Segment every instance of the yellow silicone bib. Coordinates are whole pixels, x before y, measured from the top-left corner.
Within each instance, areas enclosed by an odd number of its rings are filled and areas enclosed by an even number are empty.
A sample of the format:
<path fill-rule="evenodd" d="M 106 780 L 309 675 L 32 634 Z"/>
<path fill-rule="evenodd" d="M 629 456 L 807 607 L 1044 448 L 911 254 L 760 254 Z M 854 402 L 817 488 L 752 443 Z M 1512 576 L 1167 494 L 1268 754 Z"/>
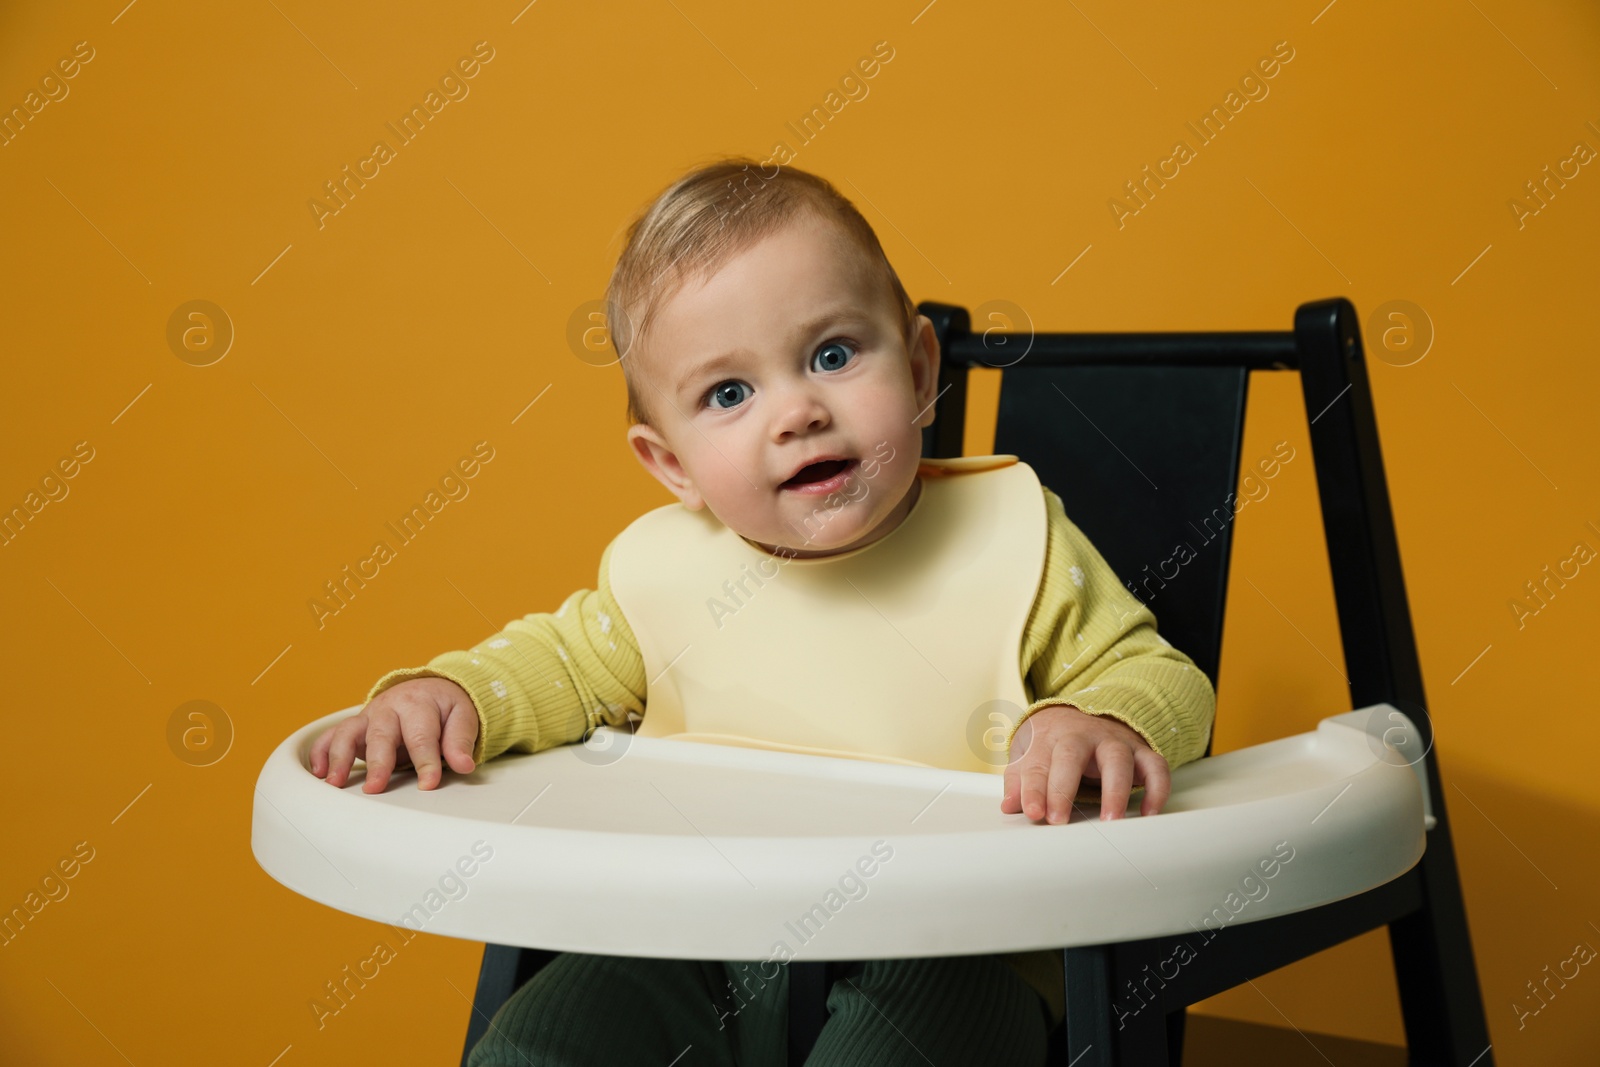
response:
<path fill-rule="evenodd" d="M 646 712 L 638 734 L 994 773 L 1005 770 L 981 746 L 994 700 L 1027 706 L 1020 665 L 1022 635 L 1042 577 L 1047 533 L 1046 501 L 1034 470 L 1011 455 L 920 461 L 921 494 L 900 527 L 865 547 L 831 557 L 789 559 L 773 555 L 729 530 L 706 509 L 691 512 L 679 503 L 657 508 L 632 523 L 615 541 L 610 560 L 610 587 L 641 647 L 648 685 Z"/>

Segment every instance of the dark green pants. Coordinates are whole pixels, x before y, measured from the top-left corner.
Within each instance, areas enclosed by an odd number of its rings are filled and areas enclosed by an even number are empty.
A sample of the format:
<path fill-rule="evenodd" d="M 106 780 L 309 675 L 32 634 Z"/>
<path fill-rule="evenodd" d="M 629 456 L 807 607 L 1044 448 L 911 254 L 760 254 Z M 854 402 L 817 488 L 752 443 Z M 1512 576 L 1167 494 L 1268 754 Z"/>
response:
<path fill-rule="evenodd" d="M 470 1057 L 470 1067 L 630 1067 L 637 1064 L 666 1067 L 782 1067 L 786 1063 L 787 969 L 774 963 L 669 960 L 562 953 L 504 1003 Z M 907 960 L 879 960 L 841 964 L 827 999 L 829 1017 L 805 1067 L 1010 1065 L 1037 1067 L 1045 1062 L 1049 1017 L 1041 997 L 1008 966 L 991 955 Z"/>

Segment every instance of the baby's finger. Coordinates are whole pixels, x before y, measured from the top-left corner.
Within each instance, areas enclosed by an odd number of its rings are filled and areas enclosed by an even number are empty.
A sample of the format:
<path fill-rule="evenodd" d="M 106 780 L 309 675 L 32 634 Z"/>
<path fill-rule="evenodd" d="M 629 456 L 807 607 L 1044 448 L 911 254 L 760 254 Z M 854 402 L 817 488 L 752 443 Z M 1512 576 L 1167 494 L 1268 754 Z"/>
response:
<path fill-rule="evenodd" d="M 329 766 L 326 780 L 332 785 L 342 788 L 346 783 L 354 758 L 365 752 L 365 736 L 367 720 L 363 714 L 342 720 L 332 731 L 329 752 Z"/>
<path fill-rule="evenodd" d="M 1134 766 L 1132 751 L 1126 741 L 1115 739 L 1102 742 L 1096 749 L 1096 759 L 1101 785 L 1101 820 L 1121 819 L 1125 813 L 1131 790 Z"/>
<path fill-rule="evenodd" d="M 1056 745 L 1050 761 L 1050 768 L 1048 776 L 1048 820 L 1051 824 L 1070 821 L 1073 804 L 1087 759 L 1087 752 L 1075 741 L 1062 741 Z"/>
<path fill-rule="evenodd" d="M 1020 748 L 1014 742 L 1012 755 L 1003 774 L 1002 812 L 1008 814 L 1023 812 L 1022 791 L 1022 772 L 1024 764 Z"/>
<path fill-rule="evenodd" d="M 408 709 L 401 717 L 401 729 L 412 764 L 418 774 L 418 788 L 426 790 L 436 788 L 442 776 L 439 747 L 440 725 L 437 707 L 430 702 L 422 706 Z"/>
<path fill-rule="evenodd" d="M 333 728 L 325 729 L 315 740 L 310 755 L 310 764 L 312 773 L 318 777 L 325 777 L 327 773 L 327 752 L 332 740 Z"/>
<path fill-rule="evenodd" d="M 366 738 L 366 777 L 362 788 L 364 793 L 376 794 L 384 791 L 397 760 L 397 747 L 399 743 L 399 723 L 395 712 L 387 706 L 371 713 Z"/>
<path fill-rule="evenodd" d="M 1045 752 L 1029 752 L 1020 762 L 1018 768 L 1020 785 L 1019 802 L 1023 813 L 1033 820 L 1045 819 L 1046 813 L 1046 792 L 1050 776 L 1050 764 Z"/>
<path fill-rule="evenodd" d="M 1002 812 L 1008 814 L 1024 812 L 1022 774 L 1032 734 L 1032 720 L 1025 720 L 1012 737 L 1008 753 L 1008 762 L 1003 775 Z"/>
<path fill-rule="evenodd" d="M 1140 812 L 1141 816 L 1158 814 L 1170 797 L 1170 769 L 1166 760 L 1154 751 L 1143 749 L 1135 751 L 1135 761 L 1140 771 L 1144 792 Z"/>
<path fill-rule="evenodd" d="M 1008 814 L 1018 813 L 1022 810 L 1020 798 L 1020 776 L 1016 763 L 1008 763 L 1003 775 L 1003 786 L 1001 808 L 1002 812 Z"/>
<path fill-rule="evenodd" d="M 479 724 L 475 708 L 469 700 L 457 701 L 444 723 L 442 739 L 442 750 L 446 761 L 452 769 L 460 773 L 470 773 L 474 768 L 472 752 L 479 728 Z"/>

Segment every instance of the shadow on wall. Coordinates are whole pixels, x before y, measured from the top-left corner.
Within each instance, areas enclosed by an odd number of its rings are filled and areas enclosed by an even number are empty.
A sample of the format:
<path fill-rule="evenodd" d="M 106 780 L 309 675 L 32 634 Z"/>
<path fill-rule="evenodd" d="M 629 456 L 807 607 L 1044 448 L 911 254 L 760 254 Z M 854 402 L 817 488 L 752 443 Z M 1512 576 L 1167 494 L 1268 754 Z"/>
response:
<path fill-rule="evenodd" d="M 1448 805 L 1495 1061 L 1503 1067 L 1590 1062 L 1600 1039 L 1600 955 L 1600 854 L 1591 844 L 1600 838 L 1600 815 L 1518 787 L 1502 778 L 1451 760 L 1448 751 L 1441 751 Z M 1405 1043 L 1385 931 L 1379 930 L 1277 971 L 1205 1001 L 1198 1012 L 1277 1027 L 1296 1026 L 1313 1042 L 1322 1034 L 1343 1034 L 1389 1045 Z M 1364 971 L 1364 983 L 1330 982 L 1329 973 L 1347 974 Z"/>

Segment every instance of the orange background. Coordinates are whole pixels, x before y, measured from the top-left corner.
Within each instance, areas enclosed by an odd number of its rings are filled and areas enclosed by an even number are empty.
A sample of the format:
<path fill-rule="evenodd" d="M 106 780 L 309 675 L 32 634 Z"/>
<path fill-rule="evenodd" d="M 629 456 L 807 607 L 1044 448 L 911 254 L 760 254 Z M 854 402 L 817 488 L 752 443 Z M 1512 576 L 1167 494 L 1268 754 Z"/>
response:
<path fill-rule="evenodd" d="M 686 168 L 727 152 L 768 156 L 779 139 L 861 206 L 916 300 L 1015 301 L 1045 330 L 1287 329 L 1298 302 L 1345 294 L 1364 317 L 1386 300 L 1414 301 L 1437 330 L 1426 358 L 1407 366 L 1366 335 L 1382 440 L 1496 1059 L 1505 1065 L 1575 1062 L 1600 1040 L 1600 979 L 1585 972 L 1519 1030 L 1513 1004 L 1581 940 L 1600 946 L 1592 753 L 1600 742 L 1586 675 L 1600 629 L 1600 579 L 1587 567 L 1520 629 L 1508 602 L 1582 540 L 1600 549 L 1593 407 L 1599 379 L 1589 327 L 1600 178 L 1588 164 L 1522 225 L 1507 203 L 1582 142 L 1600 147 L 1596 11 L 1583 4 L 1235 5 L 1226 9 L 1116 5 L 828 4 L 759 12 L 735 3 L 467 4 L 353 11 L 293 0 L 233 8 L 111 2 L 9 8 L 0 19 L 0 108 L 18 107 L 79 40 L 95 55 L 0 153 L 5 203 L 0 507 L 14 507 L 82 440 L 94 455 L 0 554 L 12 737 L 0 906 L 9 912 L 81 841 L 94 856 L 0 955 L 0 1025 L 8 1063 L 447 1062 L 459 1055 L 480 946 L 420 937 L 320 1031 L 307 1004 L 345 966 L 366 957 L 382 928 L 303 899 L 263 874 L 250 853 L 251 786 L 272 747 L 304 722 L 358 702 L 380 673 L 471 642 L 594 581 L 599 551 L 631 518 L 670 499 L 625 451 L 621 373 L 580 361 L 565 341 L 570 316 L 601 292 L 630 213 Z M 1244 461 L 1287 438 L 1300 454 L 1239 517 L 1215 743 L 1220 752 L 1300 731 L 1348 705 L 1297 378 L 1255 375 Z M 1382 930 L 1208 1001 L 1198 1011 L 1400 1044 L 1403 1032 Z M 458 500 L 320 630 L 306 604 L 481 440 L 496 452 Z M 1137 214 L 1118 226 L 1107 204 L 1250 71 L 1286 39 L 1295 58 Z M 318 223 L 308 204 L 482 40 L 495 57 L 336 214 Z M 196 298 L 220 305 L 237 334 L 224 359 L 200 368 L 177 358 L 166 337 L 173 310 Z M 169 748 L 168 719 L 191 699 L 220 704 L 236 735 L 220 762 L 192 767 Z M 895 55 L 808 145 L 788 129 L 882 40 Z M 994 371 L 974 393 L 969 452 L 991 448 Z"/>

